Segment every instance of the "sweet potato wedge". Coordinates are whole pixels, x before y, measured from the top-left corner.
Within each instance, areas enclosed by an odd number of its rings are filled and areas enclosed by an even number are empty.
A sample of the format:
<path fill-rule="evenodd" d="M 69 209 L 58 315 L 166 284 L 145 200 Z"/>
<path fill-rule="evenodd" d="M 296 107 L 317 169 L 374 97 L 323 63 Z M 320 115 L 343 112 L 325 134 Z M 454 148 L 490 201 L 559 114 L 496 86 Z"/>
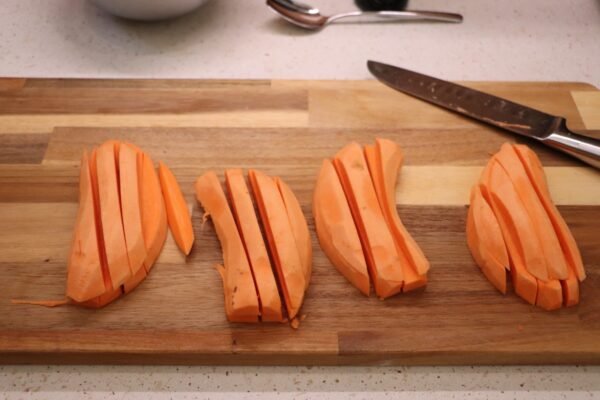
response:
<path fill-rule="evenodd" d="M 169 168 L 161 162 L 159 164 L 159 178 L 166 207 L 167 219 L 170 229 L 179 248 L 185 255 L 189 254 L 194 243 L 194 234 L 189 210 L 187 204 L 175 177 Z"/>
<path fill-rule="evenodd" d="M 254 196 L 265 230 L 267 240 L 276 269 L 283 295 L 289 318 L 292 319 L 296 317 L 302 305 L 306 288 L 305 275 L 301 259 L 285 205 L 275 181 L 270 177 L 259 171 L 249 169 L 249 178 Z"/>
<path fill-rule="evenodd" d="M 242 170 L 238 169 L 225 170 L 225 180 L 231 202 L 231 206 L 252 270 L 259 298 L 261 321 L 283 321 L 281 299 L 279 295 L 277 285 L 269 257 L 249 191 Z"/>
<path fill-rule="evenodd" d="M 502 293 L 506 294 L 506 272 L 510 269 L 508 255 L 500 226 L 491 208 L 481 193 L 480 187 L 476 184 L 471 192 L 466 231 L 467 235 L 467 243 L 475 261 L 489 281 Z"/>
<path fill-rule="evenodd" d="M 237 229 L 235 221 L 220 183 L 215 173 L 210 171 L 197 178 L 195 185 L 197 199 L 203 207 L 205 212 L 209 214 L 221 243 L 223 253 L 224 267 L 218 267 L 223 281 L 226 313 L 228 320 L 234 322 L 257 322 L 259 318 L 259 304 L 257 291 L 241 237 Z"/>
<path fill-rule="evenodd" d="M 508 251 L 511 269 L 511 276 L 516 293 L 530 304 L 535 304 L 538 290 L 537 278 L 531 274 L 526 266 L 528 259 L 524 256 L 523 240 L 530 258 L 539 264 L 542 263 L 543 269 L 538 267 L 542 272 L 547 272 L 543 260 L 539 261 L 541 257 L 541 251 L 539 245 L 528 243 L 527 239 L 534 236 L 530 221 L 508 177 L 502 168 L 494 159 L 484 171 L 482 179 L 482 192 L 483 196 L 490 195 L 486 199 L 493 211 L 501 228 Z M 514 205 L 512 213 L 509 208 Z M 529 235 L 524 233 L 529 231 Z"/>
<path fill-rule="evenodd" d="M 586 275 L 580 252 L 573 236 L 568 226 L 552 201 L 540 160 L 534 152 L 526 146 L 522 145 L 514 145 L 514 149 L 521 161 L 533 186 L 549 217 L 559 241 L 569 268 L 573 270 L 579 281 L 583 281 L 586 277 Z"/>
<path fill-rule="evenodd" d="M 146 272 L 149 272 L 160 254 L 167 236 L 167 217 L 165 205 L 159 180 L 152 159 L 147 153 L 139 152 L 138 154 L 139 194 L 141 207 L 142 225 L 144 240 L 146 247 L 147 255 L 144 265 Z"/>
<path fill-rule="evenodd" d="M 395 191 L 398 174 L 403 162 L 403 152 L 395 142 L 385 139 L 376 139 L 375 146 L 367 145 L 364 149 L 366 158 L 380 205 L 387 223 L 392 234 L 399 254 L 401 258 L 404 276 L 404 285 L 402 290 L 406 292 L 427 285 L 427 278 L 426 274 L 429 269 L 429 263 L 419 246 L 406 229 L 399 216 L 396 207 Z"/>
<path fill-rule="evenodd" d="M 293 235 L 297 245 L 299 254 L 305 277 L 305 289 L 309 287 L 312 271 L 312 249 L 311 238 L 306 219 L 303 213 L 300 205 L 294 193 L 286 183 L 278 177 L 273 177 L 282 197 L 288 216 Z"/>
<path fill-rule="evenodd" d="M 344 277 L 364 294 L 368 296 L 370 291 L 369 282 L 369 277 L 363 250 L 356 226 L 352 217 L 351 211 L 338 176 L 333 165 L 330 160 L 324 159 L 316 183 L 313 196 L 313 214 L 317 235 L 321 246 L 324 252 L 335 267 Z"/>
<path fill-rule="evenodd" d="M 357 143 L 350 143 L 335 155 L 334 163 L 348 201 L 365 252 L 367 264 L 377 297 L 386 298 L 402 291 L 404 277 L 403 270 L 393 237 L 389 230 L 378 200 L 362 149 Z"/>
<path fill-rule="evenodd" d="M 144 268 L 144 262 L 147 256 L 146 247 L 144 240 L 140 207 L 137 156 L 137 151 L 128 144 L 124 143 L 119 146 L 119 172 L 120 180 L 119 184 L 125 239 L 129 263 L 133 276 L 137 275 L 139 270 Z"/>
<path fill-rule="evenodd" d="M 551 279 L 566 279 L 568 275 L 568 271 L 567 264 L 558 239 L 549 217 L 536 192 L 532 184 L 520 159 L 511 144 L 505 143 L 495 155 L 495 158 L 507 174 L 513 185 L 529 216 L 533 222 L 534 231 L 539 241 L 542 252 L 545 258 L 545 262 L 548 269 L 548 277 Z"/>
<path fill-rule="evenodd" d="M 113 289 L 119 288 L 132 274 L 128 259 L 128 255 L 124 232 L 116 164 L 116 148 L 114 143 L 108 142 L 99 146 L 96 152 L 96 169 L 98 186 L 100 214 L 103 233 L 103 237 L 107 260 L 107 263 L 110 274 Z"/>
<path fill-rule="evenodd" d="M 105 281 L 103 273 L 96 227 L 94 205 L 94 197 L 90 172 L 88 154 L 84 152 L 81 160 L 79 184 L 79 208 L 74 230 L 74 235 L 69 257 L 66 292 L 66 296 L 78 302 L 84 302 L 100 295 L 113 288 L 110 279 Z"/>

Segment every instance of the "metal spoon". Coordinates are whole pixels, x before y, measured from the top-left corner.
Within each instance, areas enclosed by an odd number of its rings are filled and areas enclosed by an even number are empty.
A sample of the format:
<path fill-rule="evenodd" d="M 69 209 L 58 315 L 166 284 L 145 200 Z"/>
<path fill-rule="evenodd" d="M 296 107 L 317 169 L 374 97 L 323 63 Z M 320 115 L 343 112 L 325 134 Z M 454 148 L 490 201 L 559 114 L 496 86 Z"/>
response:
<path fill-rule="evenodd" d="M 360 18 L 360 22 L 381 22 L 404 21 L 432 21 L 460 23 L 463 19 L 462 15 L 453 13 L 410 10 L 412 11 L 379 11 L 375 12 L 363 11 L 355 11 L 329 16 L 321 15 L 318 9 L 307 5 L 295 2 L 292 0 L 267 0 L 267 5 L 276 13 L 289 22 L 300 27 L 311 30 L 318 30 L 337 20 L 344 18 L 355 17 Z"/>

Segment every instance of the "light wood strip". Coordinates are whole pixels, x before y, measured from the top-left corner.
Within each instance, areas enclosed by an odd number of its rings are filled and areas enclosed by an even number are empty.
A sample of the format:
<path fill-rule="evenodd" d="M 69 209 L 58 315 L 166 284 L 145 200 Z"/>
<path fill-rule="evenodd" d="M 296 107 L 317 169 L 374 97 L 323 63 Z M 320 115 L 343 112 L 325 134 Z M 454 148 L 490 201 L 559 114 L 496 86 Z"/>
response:
<path fill-rule="evenodd" d="M 400 173 L 396 194 L 397 203 L 403 205 L 464 205 L 469 203 L 469 195 L 471 187 L 478 181 L 483 167 L 457 166 L 404 166 Z M 544 167 L 553 200 L 558 205 L 600 205 L 600 173 L 591 168 L 583 167 Z"/>
<path fill-rule="evenodd" d="M 0 203 L 0 220 L 4 226 L 11 226 L 10 230 L 0 229 L 0 248 L 1 262 L 28 263 L 44 263 L 55 262 L 66 263 L 67 257 L 71 243 L 78 205 L 72 202 L 62 203 Z M 185 265 L 186 259 L 178 248 L 170 231 L 157 263 L 164 264 L 180 263 Z"/>
<path fill-rule="evenodd" d="M 598 91 L 593 92 L 583 91 L 573 91 L 571 93 L 574 100 L 581 115 L 586 128 L 589 129 L 600 129 L 600 92 Z"/>
<path fill-rule="evenodd" d="M 211 113 L 179 114 L 155 114 L 151 115 L 139 114 L 124 114 L 120 115 L 102 114 L 88 114 L 66 115 L 62 114 L 46 115 L 10 115 L 0 116 L 0 133 L 13 133 L 17 134 L 21 132 L 36 133 L 48 133 L 58 127 L 134 127 L 138 128 L 151 127 L 299 127 L 306 126 L 308 122 L 308 115 L 306 111 L 296 110 L 276 111 L 258 111 L 215 112 Z"/>

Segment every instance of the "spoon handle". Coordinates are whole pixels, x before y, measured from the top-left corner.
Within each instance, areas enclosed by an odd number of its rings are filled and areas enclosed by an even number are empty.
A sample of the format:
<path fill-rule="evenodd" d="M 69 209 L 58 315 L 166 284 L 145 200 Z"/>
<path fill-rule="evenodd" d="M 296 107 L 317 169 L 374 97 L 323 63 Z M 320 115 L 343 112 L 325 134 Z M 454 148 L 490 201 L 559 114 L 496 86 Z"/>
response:
<path fill-rule="evenodd" d="M 360 22 L 384 22 L 407 21 L 430 21 L 449 22 L 460 23 L 463 19 L 462 15 L 453 13 L 428 11 L 422 11 L 413 10 L 409 11 L 380 11 L 376 12 L 362 11 L 355 11 L 336 15 L 329 17 L 327 22 L 330 23 L 343 18 L 355 18 Z"/>

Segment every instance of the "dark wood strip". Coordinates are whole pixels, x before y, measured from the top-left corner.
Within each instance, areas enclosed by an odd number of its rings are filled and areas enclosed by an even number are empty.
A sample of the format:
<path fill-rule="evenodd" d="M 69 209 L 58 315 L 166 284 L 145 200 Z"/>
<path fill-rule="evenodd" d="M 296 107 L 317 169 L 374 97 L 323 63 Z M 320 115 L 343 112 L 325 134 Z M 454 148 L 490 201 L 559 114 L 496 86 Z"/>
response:
<path fill-rule="evenodd" d="M 156 160 L 161 160 L 172 166 L 196 167 L 198 172 L 208 169 L 221 169 L 233 167 L 250 167 L 261 168 L 274 175 L 285 175 L 286 171 L 281 169 L 306 170 L 311 183 L 315 176 L 323 158 L 330 158 L 351 140 L 364 144 L 373 141 L 377 136 L 397 141 L 404 149 L 405 165 L 485 165 L 491 154 L 496 153 L 505 141 L 515 141 L 528 144 L 537 152 L 545 166 L 569 165 L 580 166 L 580 162 L 535 142 L 521 138 L 493 128 L 483 126 L 469 129 L 403 129 L 287 128 L 283 129 L 229 128 L 57 128 L 51 136 L 45 161 L 59 161 L 78 162 L 83 148 L 90 148 L 110 139 L 130 140 L 149 153 Z"/>
<path fill-rule="evenodd" d="M 0 164 L 40 164 L 43 158 L 48 144 L 49 138 L 49 134 L 32 134 L 20 133 L 18 134 L 0 134 Z"/>
<path fill-rule="evenodd" d="M 0 78 L 0 92 L 15 92 L 21 90 L 26 84 L 27 79 L 23 78 Z"/>

